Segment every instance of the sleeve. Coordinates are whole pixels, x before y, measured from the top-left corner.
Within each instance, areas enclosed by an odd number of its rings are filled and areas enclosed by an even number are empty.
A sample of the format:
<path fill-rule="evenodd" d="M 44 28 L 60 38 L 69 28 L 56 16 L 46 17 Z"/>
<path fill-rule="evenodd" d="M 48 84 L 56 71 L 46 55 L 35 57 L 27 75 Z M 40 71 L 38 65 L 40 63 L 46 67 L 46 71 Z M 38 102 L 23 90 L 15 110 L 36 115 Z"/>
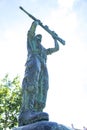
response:
<path fill-rule="evenodd" d="M 30 45 L 28 44 L 31 44 L 33 39 L 34 38 L 37 25 L 37 23 L 38 22 L 34 21 L 31 26 L 27 34 L 27 49 Z"/>
<path fill-rule="evenodd" d="M 51 54 L 59 50 L 59 46 L 57 40 L 54 39 L 55 44 L 54 48 L 50 48 L 46 49 L 46 51 L 47 55 Z"/>
<path fill-rule="evenodd" d="M 37 23 L 38 22 L 34 21 L 31 26 L 28 32 L 27 37 L 32 38 L 36 35 L 35 34 Z"/>

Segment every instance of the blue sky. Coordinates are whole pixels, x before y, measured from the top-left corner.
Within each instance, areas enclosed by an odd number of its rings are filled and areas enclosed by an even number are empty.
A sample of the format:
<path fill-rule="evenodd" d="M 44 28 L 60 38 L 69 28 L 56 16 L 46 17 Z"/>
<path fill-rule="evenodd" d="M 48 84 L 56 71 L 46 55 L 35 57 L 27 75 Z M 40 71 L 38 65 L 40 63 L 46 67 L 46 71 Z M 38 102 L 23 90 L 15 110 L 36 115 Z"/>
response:
<path fill-rule="evenodd" d="M 50 29 L 54 30 L 61 37 L 66 41 L 66 45 L 64 46 L 59 43 L 60 47 L 60 51 L 48 57 L 47 63 L 49 75 L 49 88 L 46 109 L 43 111 L 49 112 L 50 120 L 56 122 L 70 126 L 72 122 L 76 128 L 81 128 L 87 125 L 87 69 L 87 36 L 86 38 L 87 30 L 87 0 L 48 0 L 46 2 L 42 0 L 0 0 L 0 42 L 0 79 L 7 73 L 12 77 L 16 76 L 17 74 L 20 75 L 21 79 L 23 78 L 24 70 L 25 69 L 24 65 L 26 61 L 27 52 L 26 47 L 26 35 L 29 28 L 32 22 L 32 20 L 24 13 L 19 9 L 19 6 L 23 6 L 26 10 L 42 21 L 44 25 L 48 25 Z M 40 33 L 43 35 L 43 39 L 42 43 L 46 48 L 54 46 L 54 42 L 50 35 L 46 32 L 39 26 L 36 33 Z"/>

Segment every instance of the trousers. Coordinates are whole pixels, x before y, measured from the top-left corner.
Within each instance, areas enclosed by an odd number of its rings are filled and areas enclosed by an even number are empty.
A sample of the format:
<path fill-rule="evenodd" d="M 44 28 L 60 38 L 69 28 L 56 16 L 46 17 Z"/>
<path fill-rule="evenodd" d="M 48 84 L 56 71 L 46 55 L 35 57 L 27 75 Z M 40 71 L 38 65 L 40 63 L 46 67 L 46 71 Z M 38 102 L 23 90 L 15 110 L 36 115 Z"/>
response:
<path fill-rule="evenodd" d="M 25 71 L 25 75 L 23 79 L 22 86 L 22 111 L 26 111 L 28 110 L 32 112 L 44 111 L 43 110 L 46 104 L 47 94 L 48 88 L 49 84 L 48 86 L 49 81 L 47 67 L 46 68 L 46 63 L 45 63 L 41 61 L 37 57 L 33 57 L 28 60 L 30 61 L 27 61 L 25 67 L 26 65 Z"/>

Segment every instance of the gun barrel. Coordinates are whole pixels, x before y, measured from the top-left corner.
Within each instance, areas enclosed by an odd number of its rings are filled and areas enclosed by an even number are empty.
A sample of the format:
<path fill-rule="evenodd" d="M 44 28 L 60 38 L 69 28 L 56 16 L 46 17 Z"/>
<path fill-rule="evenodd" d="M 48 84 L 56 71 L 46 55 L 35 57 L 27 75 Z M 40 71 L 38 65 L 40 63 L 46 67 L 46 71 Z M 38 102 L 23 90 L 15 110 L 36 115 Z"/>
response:
<path fill-rule="evenodd" d="M 52 32 L 54 31 L 51 31 L 47 25 L 43 26 L 45 25 L 41 24 L 39 25 L 46 30 L 50 35 L 51 33 L 51 36 L 54 36 L 55 35 L 55 38 L 61 43 L 63 44 L 61 45 L 65 45 L 65 40 L 64 40 L 57 35 L 56 33 L 56 35 Z"/>
<path fill-rule="evenodd" d="M 22 7 L 20 6 L 19 8 L 23 11 L 30 17 L 35 21 L 38 20 L 36 18 L 29 13 Z"/>

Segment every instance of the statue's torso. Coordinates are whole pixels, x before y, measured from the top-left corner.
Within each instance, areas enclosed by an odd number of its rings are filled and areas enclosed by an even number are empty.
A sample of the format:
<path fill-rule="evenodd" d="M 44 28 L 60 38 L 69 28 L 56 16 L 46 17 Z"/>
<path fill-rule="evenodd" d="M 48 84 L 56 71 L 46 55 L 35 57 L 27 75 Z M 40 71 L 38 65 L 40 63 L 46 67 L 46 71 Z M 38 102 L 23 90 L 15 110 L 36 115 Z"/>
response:
<path fill-rule="evenodd" d="M 35 41 L 36 40 L 32 40 L 32 42 L 28 43 L 28 51 L 27 62 L 30 62 L 28 61 L 32 59 L 30 58 L 33 58 L 37 59 L 38 57 L 38 59 L 41 63 L 45 64 L 47 59 L 46 49 L 40 44 L 36 44 Z"/>

